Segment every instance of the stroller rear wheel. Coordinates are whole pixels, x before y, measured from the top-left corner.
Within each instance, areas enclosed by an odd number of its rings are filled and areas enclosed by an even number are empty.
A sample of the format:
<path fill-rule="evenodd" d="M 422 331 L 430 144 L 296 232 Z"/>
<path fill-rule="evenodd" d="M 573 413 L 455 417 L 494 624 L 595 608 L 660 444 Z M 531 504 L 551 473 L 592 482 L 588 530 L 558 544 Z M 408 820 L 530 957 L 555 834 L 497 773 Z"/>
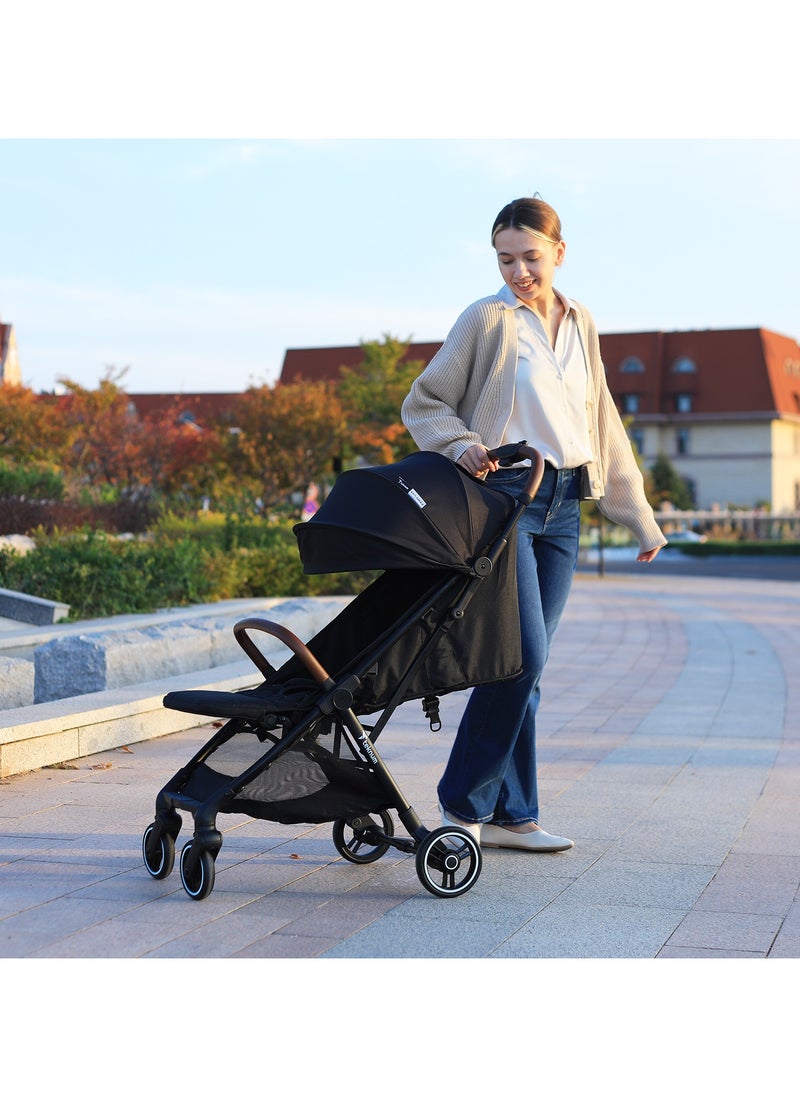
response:
<path fill-rule="evenodd" d="M 482 866 L 482 857 L 480 846 L 468 832 L 459 827 L 444 827 L 432 831 L 423 839 L 416 852 L 416 869 L 420 881 L 429 892 L 438 897 L 454 897 L 464 893 L 474 885 L 480 874 Z"/>
<path fill-rule="evenodd" d="M 142 842 L 142 851 L 144 863 L 147 870 L 154 879 L 164 879 L 173 871 L 175 856 L 175 842 L 173 836 L 167 832 L 162 832 L 159 838 L 154 838 L 155 823 L 151 823 L 144 832 Z"/>
<path fill-rule="evenodd" d="M 366 832 L 370 829 L 378 831 L 379 827 L 372 821 L 372 816 L 368 816 L 369 822 L 366 826 L 357 824 L 363 822 L 364 818 L 353 820 L 354 824 L 338 819 L 333 825 L 332 838 L 337 851 L 344 859 L 357 864 L 364 864 L 376 861 L 384 855 L 391 846 L 390 842 L 369 839 Z M 390 814 L 384 810 L 374 813 L 380 816 L 380 828 L 384 835 L 391 837 L 394 833 L 394 825 Z"/>
<path fill-rule="evenodd" d="M 189 867 L 188 858 L 194 842 L 190 840 L 183 848 L 180 860 L 180 870 L 181 880 L 185 891 L 192 899 L 201 900 L 207 897 L 212 891 L 215 880 L 215 858 L 212 852 L 205 850 L 201 850 L 198 855 L 194 867 Z"/>

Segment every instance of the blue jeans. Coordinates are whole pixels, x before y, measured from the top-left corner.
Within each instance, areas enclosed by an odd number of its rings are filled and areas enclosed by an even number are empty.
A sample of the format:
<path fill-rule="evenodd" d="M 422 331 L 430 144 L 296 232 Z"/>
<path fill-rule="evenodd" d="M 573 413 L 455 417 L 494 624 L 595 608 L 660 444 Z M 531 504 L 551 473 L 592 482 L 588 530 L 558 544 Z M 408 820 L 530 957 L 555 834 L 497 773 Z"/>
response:
<path fill-rule="evenodd" d="M 580 514 L 580 470 L 557 471 L 547 464 L 540 490 L 522 515 L 518 527 L 518 556 L 517 573 L 520 609 L 523 669 L 516 679 L 475 687 L 467 704 L 444 772 L 438 787 L 439 801 L 450 816 L 469 822 L 515 824 L 538 820 L 535 720 L 540 698 L 539 681 L 549 654 L 551 642 L 570 592 L 577 561 Z M 529 468 L 511 468 L 488 474 L 487 484 L 516 498 L 526 484 Z"/>

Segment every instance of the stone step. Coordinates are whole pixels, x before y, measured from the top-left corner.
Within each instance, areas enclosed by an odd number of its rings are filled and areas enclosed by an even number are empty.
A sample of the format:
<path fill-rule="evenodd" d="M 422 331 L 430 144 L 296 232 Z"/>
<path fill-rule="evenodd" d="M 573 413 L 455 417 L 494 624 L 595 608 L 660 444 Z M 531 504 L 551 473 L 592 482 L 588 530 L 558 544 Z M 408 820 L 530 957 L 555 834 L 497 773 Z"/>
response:
<path fill-rule="evenodd" d="M 208 717 L 165 709 L 162 702 L 167 692 L 195 689 L 236 691 L 257 686 L 264 678 L 231 635 L 234 622 L 257 614 L 281 624 L 305 642 L 339 614 L 350 599 L 345 597 L 291 599 L 276 603 L 260 614 L 244 611 L 241 605 L 231 616 L 199 613 L 146 629 L 134 628 L 135 618 L 119 628 L 106 627 L 82 637 L 77 631 L 38 647 L 35 660 L 0 658 L 0 696 L 30 696 L 32 674 L 40 674 L 40 662 L 64 663 L 65 674 L 54 674 L 60 684 L 51 698 L 0 710 L 0 779 L 48 765 L 63 764 L 91 754 L 209 723 Z M 292 653 L 278 638 L 259 633 L 258 648 L 272 665 L 278 666 Z M 12 695 L 10 682 L 20 690 Z"/>
<path fill-rule="evenodd" d="M 53 624 L 65 619 L 68 615 L 70 606 L 67 604 L 4 588 L 0 588 L 0 617 L 37 626 L 45 626 Z"/>

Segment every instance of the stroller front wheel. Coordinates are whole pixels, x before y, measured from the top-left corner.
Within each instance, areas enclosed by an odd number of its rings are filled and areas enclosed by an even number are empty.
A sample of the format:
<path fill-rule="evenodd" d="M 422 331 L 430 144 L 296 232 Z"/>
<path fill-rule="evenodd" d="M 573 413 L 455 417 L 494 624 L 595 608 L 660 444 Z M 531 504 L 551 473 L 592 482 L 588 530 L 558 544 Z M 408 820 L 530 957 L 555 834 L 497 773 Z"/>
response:
<path fill-rule="evenodd" d="M 215 879 L 215 857 L 209 850 L 200 850 L 194 867 L 190 868 L 188 864 L 188 857 L 194 841 L 189 841 L 182 850 L 180 861 L 180 875 L 185 892 L 193 899 L 198 901 L 207 897 L 212 891 Z"/>
<path fill-rule="evenodd" d="M 416 852 L 416 870 L 421 883 L 429 892 L 438 897 L 453 897 L 463 894 L 473 886 L 479 877 L 482 866 L 482 857 L 480 846 L 468 832 L 459 827 L 443 827 L 430 832 L 422 841 Z"/>
<path fill-rule="evenodd" d="M 153 835 L 156 826 L 152 822 L 145 830 L 142 840 L 142 853 L 145 866 L 147 870 L 154 879 L 164 879 L 173 871 L 175 856 L 175 844 L 173 836 L 167 832 L 162 832 L 156 842 Z"/>
<path fill-rule="evenodd" d="M 388 842 L 377 839 L 371 840 L 367 835 L 369 830 L 378 830 L 374 823 L 370 826 L 353 826 L 344 820 L 338 820 L 333 824 L 332 837 L 337 852 L 345 859 L 352 863 L 363 864 L 374 862 L 383 856 L 392 845 Z M 394 825 L 390 814 L 384 810 L 374 813 L 379 815 L 383 834 L 390 837 L 394 835 Z"/>

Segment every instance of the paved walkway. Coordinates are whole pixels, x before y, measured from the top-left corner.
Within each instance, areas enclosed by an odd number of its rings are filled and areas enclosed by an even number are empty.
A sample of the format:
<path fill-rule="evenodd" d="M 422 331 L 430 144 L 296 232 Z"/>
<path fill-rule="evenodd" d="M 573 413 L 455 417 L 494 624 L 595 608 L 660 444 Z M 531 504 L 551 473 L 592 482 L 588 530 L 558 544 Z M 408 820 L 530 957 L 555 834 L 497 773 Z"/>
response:
<path fill-rule="evenodd" d="M 420 886 L 412 858 L 391 850 L 373 865 L 353 865 L 337 857 L 328 826 L 282 826 L 239 816 L 219 816 L 224 835 L 213 893 L 198 903 L 185 896 L 177 870 L 164 882 L 151 879 L 141 863 L 140 842 L 159 789 L 209 735 L 209 728 L 186 731 L 5 780 L 0 787 L 0 956 L 26 958 L 480 958 L 784 958 L 800 956 L 800 592 L 795 583 L 649 575 L 644 567 L 635 576 L 578 576 L 546 675 L 540 727 L 540 773 L 543 826 L 576 839 L 575 849 L 554 856 L 486 849 L 481 877 L 471 891 L 455 899 L 436 899 Z M 443 730 L 431 735 L 416 702 L 400 709 L 379 744 L 392 773 L 426 823 L 437 825 L 435 785 L 447 755 L 466 694 L 443 700 Z"/>

